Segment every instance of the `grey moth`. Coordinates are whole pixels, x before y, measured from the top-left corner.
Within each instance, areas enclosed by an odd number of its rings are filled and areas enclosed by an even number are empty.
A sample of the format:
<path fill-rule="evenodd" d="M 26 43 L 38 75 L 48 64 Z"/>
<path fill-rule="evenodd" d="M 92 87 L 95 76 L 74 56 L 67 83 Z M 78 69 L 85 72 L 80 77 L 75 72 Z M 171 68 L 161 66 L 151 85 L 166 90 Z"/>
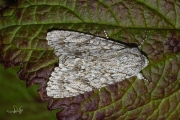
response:
<path fill-rule="evenodd" d="M 47 95 L 54 98 L 62 98 L 76 96 L 97 89 L 99 89 L 105 86 L 116 83 L 136 75 L 140 79 L 144 79 L 143 75 L 140 73 L 142 69 L 148 65 L 148 60 L 140 51 L 139 47 L 128 47 L 128 46 L 112 40 L 99 37 L 83 33 L 70 31 L 60 30 L 55 30 L 47 33 L 46 39 L 48 43 L 54 50 L 55 55 L 59 57 L 59 66 L 54 68 L 48 81 L 46 91 L 47 89 Z"/>

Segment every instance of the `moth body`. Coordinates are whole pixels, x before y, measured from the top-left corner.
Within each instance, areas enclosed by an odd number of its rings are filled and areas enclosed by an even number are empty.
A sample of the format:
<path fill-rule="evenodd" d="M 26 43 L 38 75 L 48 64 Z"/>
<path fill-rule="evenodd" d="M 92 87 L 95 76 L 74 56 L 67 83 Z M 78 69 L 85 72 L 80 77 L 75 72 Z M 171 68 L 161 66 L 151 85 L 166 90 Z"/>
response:
<path fill-rule="evenodd" d="M 55 68 L 51 75 L 47 84 L 47 95 L 56 98 L 60 98 L 76 96 L 80 94 L 104 87 L 105 86 L 116 83 L 136 75 L 139 79 L 143 79 L 143 75 L 139 72 L 148 65 L 148 61 L 146 57 L 140 52 L 139 48 L 131 48 L 123 44 L 117 42 L 87 34 L 82 33 L 78 32 L 59 30 L 55 30 L 47 33 L 47 37 L 48 43 L 55 51 L 54 52 L 59 58 L 59 66 Z"/>

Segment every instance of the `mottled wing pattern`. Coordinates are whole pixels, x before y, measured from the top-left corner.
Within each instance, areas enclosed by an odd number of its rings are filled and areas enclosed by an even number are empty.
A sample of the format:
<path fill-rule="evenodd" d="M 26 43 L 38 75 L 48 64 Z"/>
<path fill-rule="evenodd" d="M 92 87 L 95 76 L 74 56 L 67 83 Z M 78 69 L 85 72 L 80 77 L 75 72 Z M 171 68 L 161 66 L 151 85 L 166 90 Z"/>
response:
<path fill-rule="evenodd" d="M 48 84 L 47 88 L 47 95 L 55 98 L 59 98 L 70 97 L 85 93 L 91 91 L 95 89 L 100 89 L 100 88 L 123 80 L 132 76 L 138 75 L 141 70 L 146 66 L 148 62 L 145 56 L 141 54 L 138 48 L 130 48 L 123 44 L 117 42 L 87 34 L 78 32 L 59 30 L 54 31 L 47 33 L 48 46 L 49 45 L 54 48 L 54 52 L 59 58 L 59 66 L 54 68 L 54 70 L 51 74 Z"/>

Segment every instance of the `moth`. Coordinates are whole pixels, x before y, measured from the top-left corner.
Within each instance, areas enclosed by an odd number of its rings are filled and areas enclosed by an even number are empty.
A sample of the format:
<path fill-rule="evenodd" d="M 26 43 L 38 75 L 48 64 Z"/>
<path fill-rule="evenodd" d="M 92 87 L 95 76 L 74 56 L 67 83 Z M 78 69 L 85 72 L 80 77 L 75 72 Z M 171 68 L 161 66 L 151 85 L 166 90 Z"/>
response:
<path fill-rule="evenodd" d="M 144 79 L 143 75 L 139 72 L 148 65 L 148 59 L 143 55 L 138 47 L 131 47 L 112 40 L 99 37 L 83 33 L 71 31 L 61 30 L 55 30 L 47 33 L 46 39 L 48 43 L 54 50 L 55 55 L 59 57 L 59 66 L 54 68 L 48 81 L 46 91 L 47 89 L 47 95 L 54 98 L 62 98 L 75 96 L 107 86 L 111 84 L 114 84 L 121 81 L 136 75 L 140 79 Z"/>

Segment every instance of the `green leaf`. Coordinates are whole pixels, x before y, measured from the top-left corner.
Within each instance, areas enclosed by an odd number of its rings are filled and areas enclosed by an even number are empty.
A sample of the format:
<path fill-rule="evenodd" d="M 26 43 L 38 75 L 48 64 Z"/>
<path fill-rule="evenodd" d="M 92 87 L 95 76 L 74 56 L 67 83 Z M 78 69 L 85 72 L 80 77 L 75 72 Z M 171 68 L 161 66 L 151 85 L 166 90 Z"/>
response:
<path fill-rule="evenodd" d="M 17 75 L 17 70 L 19 70 L 19 67 L 10 68 L 5 70 L 2 65 L 1 63 L 0 66 L 0 86 L 1 84 L 0 91 L 0 97 L 1 95 L 0 104 L 1 108 L 0 113 L 0 119 L 3 120 L 25 120 L 23 119 L 30 120 L 45 120 L 43 119 L 51 120 L 55 120 L 56 118 L 55 114 L 56 114 L 57 111 L 55 111 L 49 112 L 46 108 L 47 103 L 42 101 L 41 100 L 39 96 L 37 95 L 36 91 L 38 87 L 39 86 L 35 85 L 28 89 L 25 88 L 24 83 L 23 81 L 18 80 Z M 14 108 L 14 104 L 17 108 L 15 109 Z M 16 111 L 15 114 L 14 112 L 13 114 L 14 110 Z"/>
<path fill-rule="evenodd" d="M 41 98 L 45 100 L 50 100 L 48 107 L 49 110 L 51 110 L 65 107 L 65 109 L 56 114 L 58 119 L 142 119 L 180 119 L 180 107 L 179 103 L 180 99 L 180 76 L 179 72 L 180 66 L 180 11 L 180 1 L 144 0 L 64 0 L 53 0 L 49 1 L 41 0 L 19 0 L 17 5 L 11 6 L 3 11 L 0 20 L 0 45 L 1 61 L 5 67 L 10 67 L 16 65 L 20 65 L 19 78 L 25 80 L 28 86 L 35 84 L 41 84 L 38 92 Z M 136 79 L 136 77 L 131 78 L 110 86 L 101 89 L 101 91 L 93 91 L 76 97 L 61 99 L 50 99 L 46 94 L 46 83 L 53 68 L 58 62 L 58 58 L 54 55 L 53 51 L 54 50 L 47 45 L 46 36 L 47 32 L 53 29 L 62 29 L 78 31 L 96 35 L 102 34 L 103 30 L 107 31 L 109 38 L 128 43 L 134 43 L 139 44 L 145 39 L 142 50 L 147 56 L 150 63 L 143 71 L 144 76 L 152 82 L 145 81 Z"/>

